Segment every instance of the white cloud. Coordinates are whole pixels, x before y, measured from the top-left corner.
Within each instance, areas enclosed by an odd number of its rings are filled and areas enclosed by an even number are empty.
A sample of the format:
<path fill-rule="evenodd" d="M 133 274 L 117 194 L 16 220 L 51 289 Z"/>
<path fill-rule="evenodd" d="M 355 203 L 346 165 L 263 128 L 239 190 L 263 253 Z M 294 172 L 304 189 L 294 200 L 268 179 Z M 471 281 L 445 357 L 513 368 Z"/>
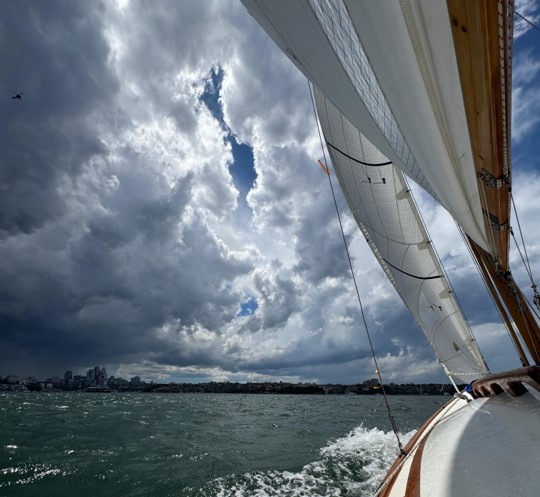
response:
<path fill-rule="evenodd" d="M 538 89 L 538 85 L 540 70 L 540 60 L 532 47 L 526 46 L 519 51 L 514 56 L 512 79 L 513 79 L 512 128 L 512 135 L 514 140 L 518 143 L 530 134 L 540 121 L 540 93 Z"/>
<path fill-rule="evenodd" d="M 540 70 L 540 60 L 535 58 L 531 50 L 524 51 L 517 57 L 515 59 L 512 76 L 514 84 L 518 86 L 525 84 L 531 83 L 538 74 Z"/>

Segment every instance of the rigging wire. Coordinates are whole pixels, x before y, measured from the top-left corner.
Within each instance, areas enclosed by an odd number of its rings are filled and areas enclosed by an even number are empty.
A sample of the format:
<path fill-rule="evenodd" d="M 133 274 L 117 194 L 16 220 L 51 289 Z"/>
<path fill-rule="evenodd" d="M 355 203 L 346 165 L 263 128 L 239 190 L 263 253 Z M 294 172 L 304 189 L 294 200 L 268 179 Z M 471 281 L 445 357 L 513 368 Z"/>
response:
<path fill-rule="evenodd" d="M 534 279 L 532 272 L 531 265 L 529 259 L 519 218 L 516 205 L 512 194 L 511 199 L 512 205 L 516 219 L 519 232 L 523 248 L 524 256 L 522 253 L 512 229 L 509 230 L 513 238 L 525 268 L 531 282 L 531 287 L 534 293 L 533 300 L 534 303 L 540 312 L 540 296 L 537 291 L 537 285 Z M 540 318 L 534 308 L 532 308 L 536 316 Z"/>
<path fill-rule="evenodd" d="M 531 287 L 534 293 L 533 301 L 540 311 L 540 297 L 537 291 L 537 286 L 532 275 L 532 272 L 524 240 L 523 233 L 519 220 L 516 207 L 513 196 L 511 195 L 512 204 L 516 218 L 520 235 L 524 250 L 525 258 L 524 258 L 512 229 L 510 231 L 529 277 L 532 283 Z M 523 294 L 517 289 L 516 299 L 530 340 L 533 345 L 534 351 L 540 356 L 540 352 L 538 346 L 527 319 L 524 306 L 528 303 Z M 533 311 L 537 318 L 539 317 L 535 309 L 529 305 L 529 309 Z M 521 303 L 522 298 L 525 302 L 525 304 Z"/>
<path fill-rule="evenodd" d="M 520 256 L 531 281 L 532 285 L 531 286 L 534 292 L 533 301 L 538 308 L 540 309 L 539 305 L 540 301 L 540 297 L 537 291 L 537 286 L 532 277 L 532 273 L 531 273 L 529 268 L 527 268 L 525 260 L 520 248 L 518 244 L 515 236 L 512 229 L 510 231 L 517 249 Z M 530 306 L 530 308 L 537 318 L 540 319 L 540 316 L 537 311 L 534 307 Z"/>
<path fill-rule="evenodd" d="M 512 205 L 516 219 L 520 236 L 524 251 L 525 257 L 524 259 L 518 245 L 514 235 L 513 230 L 511 232 L 512 236 L 513 236 L 526 270 L 531 281 L 531 284 L 534 285 L 534 279 L 532 273 L 531 267 L 527 252 L 526 246 L 524 240 L 523 233 L 520 222 L 518 214 L 513 195 L 511 195 L 511 199 Z"/>
<path fill-rule="evenodd" d="M 522 15 L 520 14 L 516 11 L 514 11 L 515 15 L 516 15 L 527 23 L 535 29 L 539 31 L 540 31 L 540 27 L 539 27 Z"/>
<path fill-rule="evenodd" d="M 530 267 L 528 264 L 528 260 L 526 252 L 525 245 L 524 246 L 525 254 L 525 258 L 522 252 L 512 228 L 510 228 L 510 233 L 514 241 L 516 248 L 517 249 L 529 278 L 533 287 L 535 286 Z M 523 239 L 522 242 L 523 244 Z"/>
<path fill-rule="evenodd" d="M 323 156 L 324 164 L 318 161 L 321 166 L 327 175 L 341 232 L 354 285 L 360 309 L 363 322 L 366 332 L 377 375 L 386 406 L 389 418 L 393 431 L 398 443 L 398 447 L 402 456 L 407 454 L 403 446 L 399 436 L 398 429 L 384 386 L 373 345 L 369 331 L 355 275 L 349 250 L 346 239 L 332 182 L 324 149 L 322 136 L 316 111 L 312 88 L 308 79 L 309 91 L 315 119 Z"/>
<path fill-rule="evenodd" d="M 529 324 L 529 322 L 525 313 L 525 305 L 521 301 L 518 294 L 516 294 L 515 298 L 517 302 L 519 312 L 521 313 L 524 324 L 529 338 L 533 346 L 534 352 L 540 357 L 540 352 L 535 335 L 534 336 Z M 519 288 L 518 291 L 519 293 Z"/>

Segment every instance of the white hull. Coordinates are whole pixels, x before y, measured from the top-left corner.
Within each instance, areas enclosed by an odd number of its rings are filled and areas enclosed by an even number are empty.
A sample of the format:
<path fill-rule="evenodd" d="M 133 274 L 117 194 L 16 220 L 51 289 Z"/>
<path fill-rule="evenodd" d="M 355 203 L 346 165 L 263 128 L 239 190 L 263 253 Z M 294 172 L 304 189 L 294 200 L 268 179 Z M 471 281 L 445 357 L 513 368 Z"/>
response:
<path fill-rule="evenodd" d="M 398 458 L 376 495 L 380 497 L 430 497 L 458 497 L 467 496 L 506 497 L 515 496 L 530 497 L 540 495 L 540 466 L 539 462 L 540 432 L 537 427 L 540 420 L 540 392 L 527 385 L 527 393 L 519 396 L 511 396 L 506 393 L 491 397 L 476 399 L 472 401 L 456 398 L 451 401 L 422 427 L 407 447 L 407 456 Z"/>

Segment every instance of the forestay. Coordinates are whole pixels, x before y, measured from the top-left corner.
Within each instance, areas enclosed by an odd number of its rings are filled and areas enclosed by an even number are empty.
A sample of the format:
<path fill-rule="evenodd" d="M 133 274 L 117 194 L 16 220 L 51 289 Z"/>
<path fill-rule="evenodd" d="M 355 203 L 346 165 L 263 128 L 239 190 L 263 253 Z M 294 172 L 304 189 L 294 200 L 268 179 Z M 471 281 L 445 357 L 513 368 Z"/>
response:
<path fill-rule="evenodd" d="M 454 297 L 402 173 L 319 91 L 315 89 L 316 105 L 323 132 L 335 171 L 350 208 L 358 224 L 380 264 L 433 347 L 447 374 L 456 381 L 468 383 L 488 373 L 487 367 L 469 328 Z"/>

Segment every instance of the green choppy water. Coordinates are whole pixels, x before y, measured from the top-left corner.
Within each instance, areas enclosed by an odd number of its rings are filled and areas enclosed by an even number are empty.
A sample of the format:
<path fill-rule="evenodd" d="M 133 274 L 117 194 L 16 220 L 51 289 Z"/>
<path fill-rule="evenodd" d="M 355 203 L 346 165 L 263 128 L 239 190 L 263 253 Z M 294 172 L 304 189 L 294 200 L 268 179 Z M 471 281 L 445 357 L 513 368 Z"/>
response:
<path fill-rule="evenodd" d="M 395 438 L 391 430 L 381 396 L 350 396 L 166 394 L 0 393 L 0 496 L 55 496 L 235 497 L 372 495 L 397 453 Z M 442 397 L 394 396 L 390 398 L 399 427 L 406 440 L 447 398 Z"/>

